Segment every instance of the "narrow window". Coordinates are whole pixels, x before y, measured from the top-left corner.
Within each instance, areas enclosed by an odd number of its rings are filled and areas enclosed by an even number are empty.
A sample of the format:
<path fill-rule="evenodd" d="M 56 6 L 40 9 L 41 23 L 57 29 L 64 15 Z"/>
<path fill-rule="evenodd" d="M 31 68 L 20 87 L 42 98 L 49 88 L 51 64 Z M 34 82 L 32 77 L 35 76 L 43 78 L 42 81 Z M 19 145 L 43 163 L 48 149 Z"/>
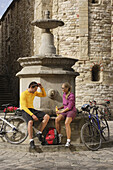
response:
<path fill-rule="evenodd" d="M 100 79 L 100 66 L 98 65 L 94 65 L 92 69 L 92 81 L 99 81 Z"/>
<path fill-rule="evenodd" d="M 8 45 L 8 54 L 10 54 L 10 45 Z"/>
<path fill-rule="evenodd" d="M 95 4 L 96 3 L 98 3 L 98 0 L 91 0 L 91 2 Z"/>
<path fill-rule="evenodd" d="M 92 3 L 95 3 L 95 0 L 92 0 Z"/>

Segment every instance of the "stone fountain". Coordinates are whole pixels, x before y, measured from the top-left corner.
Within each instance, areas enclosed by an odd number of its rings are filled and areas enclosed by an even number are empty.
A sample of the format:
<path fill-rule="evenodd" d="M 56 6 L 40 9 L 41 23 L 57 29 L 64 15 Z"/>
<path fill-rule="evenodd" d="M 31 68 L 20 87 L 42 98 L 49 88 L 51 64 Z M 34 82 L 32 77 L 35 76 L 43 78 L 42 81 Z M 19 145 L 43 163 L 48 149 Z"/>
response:
<path fill-rule="evenodd" d="M 79 60 L 60 56 L 56 54 L 56 49 L 54 45 L 54 37 L 52 33 L 51 34 L 50 29 L 54 29 L 58 27 L 59 26 L 63 26 L 64 22 L 59 20 L 51 19 L 49 17 L 49 11 L 45 11 L 45 18 L 40 20 L 33 21 L 31 24 L 42 29 L 41 44 L 39 50 L 39 54 L 35 56 L 29 57 L 19 58 L 18 61 L 22 67 L 23 67 L 21 71 L 17 73 L 17 75 L 20 79 L 20 93 L 26 89 L 31 81 L 36 81 L 42 84 L 45 89 L 47 96 L 48 97 L 42 98 L 35 98 L 34 105 L 35 108 L 38 109 L 45 111 L 45 112 L 50 114 L 54 113 L 54 110 L 56 105 L 58 106 L 62 105 L 62 92 L 61 87 L 62 83 L 67 82 L 69 82 L 72 86 L 72 91 L 75 92 L 75 79 L 78 74 L 78 73 L 73 70 L 72 66 Z"/>

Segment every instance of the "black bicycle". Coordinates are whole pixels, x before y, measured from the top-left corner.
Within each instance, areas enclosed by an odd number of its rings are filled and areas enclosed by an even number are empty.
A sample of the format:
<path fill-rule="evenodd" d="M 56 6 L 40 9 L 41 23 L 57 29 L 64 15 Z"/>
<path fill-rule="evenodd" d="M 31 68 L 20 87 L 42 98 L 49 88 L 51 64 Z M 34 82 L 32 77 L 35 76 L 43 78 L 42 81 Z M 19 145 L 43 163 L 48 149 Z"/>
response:
<path fill-rule="evenodd" d="M 99 116 L 98 115 L 98 109 L 99 107 L 95 105 L 86 104 L 82 106 L 82 109 L 83 111 L 88 113 L 88 119 L 86 123 L 82 126 L 81 131 L 81 139 L 83 143 L 84 143 L 87 148 L 93 151 L 97 150 L 101 147 L 102 141 L 102 140 L 106 141 L 109 140 L 110 133 L 109 132 L 109 127 L 107 122 L 104 116 L 103 115 Z"/>
<path fill-rule="evenodd" d="M 27 124 L 25 120 L 24 120 L 22 116 L 18 116 L 18 115 L 17 111 L 16 111 L 14 116 L 12 116 L 7 119 L 7 115 L 8 113 L 7 109 L 9 105 L 10 107 L 10 104 L 5 104 L 1 106 L 6 108 L 5 110 L 4 117 L 1 117 L 0 115 L 0 137 L 4 138 L 3 137 L 10 143 L 13 144 L 18 144 L 22 143 L 26 139 L 28 135 L 27 128 Z"/>
<path fill-rule="evenodd" d="M 111 120 L 112 119 L 111 114 L 110 107 L 109 109 L 110 101 L 111 100 L 104 100 L 104 102 L 102 103 L 96 104 L 102 106 L 104 106 L 100 108 L 101 110 L 101 114 L 103 114 L 107 120 Z M 96 101 L 94 102 L 96 103 Z"/>

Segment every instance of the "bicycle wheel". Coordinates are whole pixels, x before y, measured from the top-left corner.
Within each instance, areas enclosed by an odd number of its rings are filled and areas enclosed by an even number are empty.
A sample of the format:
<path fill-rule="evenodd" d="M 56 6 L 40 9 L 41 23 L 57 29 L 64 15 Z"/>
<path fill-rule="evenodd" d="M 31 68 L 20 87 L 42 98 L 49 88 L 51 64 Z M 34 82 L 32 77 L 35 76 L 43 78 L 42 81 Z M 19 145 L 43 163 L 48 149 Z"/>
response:
<path fill-rule="evenodd" d="M 112 120 L 111 113 L 108 107 L 107 109 L 107 120 Z"/>
<path fill-rule="evenodd" d="M 100 122 L 100 129 L 102 138 L 106 141 L 108 141 L 110 137 L 110 133 L 109 128 L 107 121 L 104 116 L 100 116 L 99 120 Z"/>
<path fill-rule="evenodd" d="M 13 128 L 7 124 L 6 123 L 4 129 L 6 133 L 5 136 L 6 140 L 10 143 L 14 144 L 18 144 L 22 143 L 26 139 L 28 135 L 27 128 L 27 124 L 25 120 L 21 117 L 19 116 L 14 116 L 16 117 L 12 117 L 8 119 L 8 122 L 16 127 L 16 128 L 17 129 Z"/>
<path fill-rule="evenodd" d="M 0 141 L 5 141 L 4 138 L 4 133 L 5 135 L 4 129 L 3 122 L 0 118 Z"/>
<path fill-rule="evenodd" d="M 86 123 L 82 126 L 81 133 L 81 139 L 85 146 L 89 149 L 93 151 L 98 150 L 101 146 L 101 136 L 100 132 L 96 126 L 95 126 L 91 123 Z"/>

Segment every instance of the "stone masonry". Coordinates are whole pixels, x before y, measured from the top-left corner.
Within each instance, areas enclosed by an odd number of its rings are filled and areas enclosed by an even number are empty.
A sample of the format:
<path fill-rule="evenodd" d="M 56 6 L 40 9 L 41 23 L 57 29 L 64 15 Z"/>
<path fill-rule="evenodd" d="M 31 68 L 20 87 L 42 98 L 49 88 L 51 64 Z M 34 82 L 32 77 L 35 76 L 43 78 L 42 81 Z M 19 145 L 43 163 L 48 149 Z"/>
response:
<path fill-rule="evenodd" d="M 35 1 L 17 0 L 15 2 L 14 0 L 6 11 L 1 19 L 2 33 L 2 52 L 3 62 L 2 66 L 3 74 L 8 76 L 10 77 L 10 81 L 9 84 L 11 84 L 11 88 L 13 92 L 13 96 L 16 102 L 18 103 L 19 90 L 19 81 L 17 77 L 15 75 L 21 68 L 18 62 L 17 63 L 17 59 L 21 56 L 21 57 L 30 56 L 33 54 L 33 28 L 31 25 L 31 21 L 32 21 L 34 17 L 33 10 L 33 2 Z"/>
<path fill-rule="evenodd" d="M 2 67 L 1 69 L 2 63 L 2 58 L 1 51 L 1 47 L 0 50 L 0 75 L 2 72 Z M 1 46 L 1 22 L 0 24 L 0 48 Z"/>
<path fill-rule="evenodd" d="M 15 0 L 9 7 L 3 16 L 1 20 L 2 30 L 2 56 L 4 59 L 4 65 L 7 65 L 7 67 L 11 76 L 12 88 L 16 85 L 14 93 L 17 97 L 18 82 L 18 78 L 15 77 L 15 74 L 21 69 L 17 60 L 20 57 L 24 57 L 36 55 L 38 54 L 41 38 L 41 29 L 32 27 L 30 23 L 31 21 L 36 19 L 40 19 L 44 17 L 44 11 L 49 10 L 53 19 L 60 19 L 66 24 L 62 27 L 54 30 L 53 32 L 55 40 L 55 43 L 57 54 L 61 55 L 65 57 L 69 57 L 79 59 L 77 63 L 74 67 L 75 71 L 80 73 L 76 80 L 76 106 L 80 108 L 81 105 L 86 103 L 90 100 L 94 99 L 101 103 L 105 99 L 111 99 L 111 107 L 113 104 L 113 48 L 112 28 L 113 12 L 112 13 L 113 5 L 112 0 L 59 0 L 31 0 L 33 1 L 25 0 Z M 8 24 L 8 16 L 10 16 L 10 21 Z M 7 37 L 8 31 L 7 33 L 9 27 L 9 37 Z M 5 69 L 3 73 L 7 74 Z"/>

